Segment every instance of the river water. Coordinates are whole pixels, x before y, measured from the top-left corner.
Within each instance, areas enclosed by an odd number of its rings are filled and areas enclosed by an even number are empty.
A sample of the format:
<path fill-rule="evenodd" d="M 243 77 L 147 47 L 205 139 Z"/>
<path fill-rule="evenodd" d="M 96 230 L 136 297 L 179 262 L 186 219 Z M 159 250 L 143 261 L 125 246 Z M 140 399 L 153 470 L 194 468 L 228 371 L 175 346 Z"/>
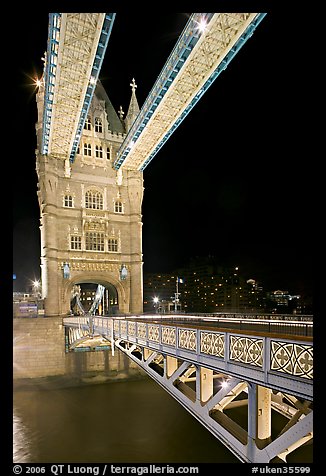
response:
<path fill-rule="evenodd" d="M 69 379 L 65 381 L 65 385 L 55 385 L 51 379 L 14 388 L 13 399 L 13 463 L 186 463 L 240 463 L 236 457 L 163 389 L 147 375 L 137 379 L 123 380 L 92 384 L 69 385 Z M 292 461 L 311 462 L 311 452 L 303 450 Z"/>

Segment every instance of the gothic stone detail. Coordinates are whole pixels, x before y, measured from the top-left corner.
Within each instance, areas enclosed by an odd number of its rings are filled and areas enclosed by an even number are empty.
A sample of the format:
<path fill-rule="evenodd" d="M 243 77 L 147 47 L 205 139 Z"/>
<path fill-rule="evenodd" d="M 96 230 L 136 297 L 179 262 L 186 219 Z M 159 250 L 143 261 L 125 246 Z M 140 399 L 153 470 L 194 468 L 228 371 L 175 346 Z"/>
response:
<path fill-rule="evenodd" d="M 258 339 L 239 336 L 230 335 L 230 359 L 235 361 L 255 366 L 262 367 L 263 365 L 263 339 Z"/>
<path fill-rule="evenodd" d="M 137 335 L 139 338 L 146 339 L 146 324 L 144 323 L 137 323 Z"/>
<path fill-rule="evenodd" d="M 159 342 L 159 326 L 153 325 L 148 325 L 148 339 L 155 342 Z"/>
<path fill-rule="evenodd" d="M 197 352 L 197 346 L 196 331 L 187 329 L 178 329 L 178 347 Z"/>
<path fill-rule="evenodd" d="M 309 379 L 313 379 L 313 346 L 287 342 L 271 341 L 271 370 L 286 373 L 297 377 L 301 377 Z"/>
<path fill-rule="evenodd" d="M 219 357 L 224 358 L 225 346 L 225 335 L 221 333 L 207 332 L 200 332 L 200 352 L 203 353 Z"/>
<path fill-rule="evenodd" d="M 69 262 L 70 269 L 73 271 L 98 271 L 115 272 L 119 271 L 119 264 L 112 263 L 94 262 L 79 262 L 81 261 L 76 262 L 72 260 L 72 261 Z M 65 262 L 59 262 L 58 264 L 58 268 L 59 270 L 63 268 Z M 97 256 L 95 257 L 94 255 L 94 259 L 100 259 L 102 258 Z"/>
<path fill-rule="evenodd" d="M 114 331 L 118 333 L 119 333 L 119 322 L 118 320 L 114 320 Z"/>
<path fill-rule="evenodd" d="M 162 326 L 162 343 L 165 344 L 173 346 L 176 346 L 176 329 L 172 327 L 168 327 Z"/>

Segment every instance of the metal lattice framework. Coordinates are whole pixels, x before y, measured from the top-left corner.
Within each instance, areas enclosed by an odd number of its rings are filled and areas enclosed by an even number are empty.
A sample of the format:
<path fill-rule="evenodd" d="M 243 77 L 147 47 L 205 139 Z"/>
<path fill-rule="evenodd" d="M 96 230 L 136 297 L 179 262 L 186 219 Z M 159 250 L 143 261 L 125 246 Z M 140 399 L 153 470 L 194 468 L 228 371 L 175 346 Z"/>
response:
<path fill-rule="evenodd" d="M 114 167 L 118 170 L 121 166 L 132 169 L 143 170 L 149 163 L 202 96 L 217 77 L 226 67 L 250 36 L 266 14 L 262 13 L 194 13 L 190 18 L 176 45 L 118 152 Z"/>
<path fill-rule="evenodd" d="M 114 21 L 115 13 L 51 13 L 49 17 L 49 28 L 48 43 L 44 75 L 44 109 L 41 154 L 51 154 L 59 158 L 68 159 L 73 162 L 78 146 L 82 130 L 92 98 Z"/>
<path fill-rule="evenodd" d="M 313 440 L 313 411 L 312 407 L 313 369 L 313 346 L 312 337 L 287 337 L 283 334 L 278 338 L 260 334 L 227 330 L 217 332 L 204 328 L 205 322 L 198 328 L 191 328 L 191 318 L 187 327 L 186 322 L 173 324 L 157 323 L 154 315 L 141 320 L 135 319 L 90 317 L 65 317 L 64 324 L 68 330 L 70 350 L 74 350 L 84 336 L 85 329 L 89 331 L 90 335 L 101 336 L 111 343 L 112 353 L 116 347 L 135 362 L 182 405 L 242 461 L 260 463 L 286 461 L 287 456 L 298 447 Z M 284 415 L 286 423 L 278 434 L 272 434 L 272 415 L 275 411 Z M 247 407 L 247 423 L 245 427 L 232 418 L 232 410 L 241 406 Z M 70 328 L 75 328 L 78 332 L 73 333 Z"/>

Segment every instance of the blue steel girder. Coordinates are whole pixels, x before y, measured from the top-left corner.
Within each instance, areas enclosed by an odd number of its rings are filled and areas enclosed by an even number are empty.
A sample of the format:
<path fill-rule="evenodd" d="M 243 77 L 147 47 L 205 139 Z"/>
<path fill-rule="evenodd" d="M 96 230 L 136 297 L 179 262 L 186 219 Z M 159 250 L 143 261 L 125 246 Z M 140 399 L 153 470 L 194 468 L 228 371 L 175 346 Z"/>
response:
<path fill-rule="evenodd" d="M 180 37 L 119 150 L 113 167 L 118 170 L 121 166 L 143 171 L 168 139 L 219 75 L 227 66 L 244 44 L 251 36 L 267 13 L 193 13 L 189 19 Z M 204 28 L 200 29 L 203 18 L 206 24 Z"/>
<path fill-rule="evenodd" d="M 53 154 L 73 162 L 79 143 L 81 134 L 96 85 L 116 14 L 112 13 L 49 13 L 49 19 L 47 52 L 44 73 L 44 100 L 41 154 Z"/>

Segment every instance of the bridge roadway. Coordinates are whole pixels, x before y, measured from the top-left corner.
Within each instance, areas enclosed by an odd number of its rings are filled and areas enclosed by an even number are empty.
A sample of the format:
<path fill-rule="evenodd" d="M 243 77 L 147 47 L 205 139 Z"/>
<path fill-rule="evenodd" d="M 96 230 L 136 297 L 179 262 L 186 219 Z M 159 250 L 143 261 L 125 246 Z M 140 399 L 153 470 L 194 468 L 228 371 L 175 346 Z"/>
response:
<path fill-rule="evenodd" d="M 71 317 L 63 318 L 66 329 L 66 340 L 72 350 L 86 339 L 101 337 L 111 344 L 112 352 L 117 348 L 138 364 L 152 378 L 158 383 L 243 462 L 286 462 L 287 455 L 304 444 L 312 443 L 313 433 L 313 356 L 312 317 L 294 320 L 292 316 L 284 316 L 280 319 L 273 316 L 242 317 L 231 315 L 209 317 L 205 316 L 165 315 L 152 315 L 103 317 L 95 316 Z M 287 422 L 280 432 L 272 437 L 272 415 L 275 411 L 283 415 Z M 241 408 L 246 412 L 248 422 L 244 426 L 236 412 Z"/>

